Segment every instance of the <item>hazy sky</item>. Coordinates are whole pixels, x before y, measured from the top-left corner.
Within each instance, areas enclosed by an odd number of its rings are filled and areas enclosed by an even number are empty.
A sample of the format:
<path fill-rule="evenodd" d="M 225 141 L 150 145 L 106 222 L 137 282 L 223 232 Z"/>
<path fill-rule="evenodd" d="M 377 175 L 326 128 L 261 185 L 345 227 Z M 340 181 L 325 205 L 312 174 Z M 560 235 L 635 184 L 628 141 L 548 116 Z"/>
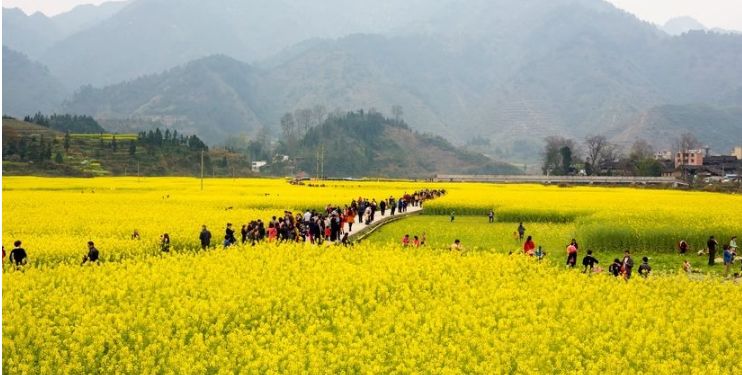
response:
<path fill-rule="evenodd" d="M 608 0 L 617 6 L 635 14 L 640 18 L 658 24 L 662 24 L 670 18 L 688 15 L 695 18 L 708 27 L 717 27 L 731 29 L 742 30 L 742 0 Z M 27 13 L 41 11 L 48 15 L 52 15 L 69 10 L 76 5 L 86 3 L 100 4 L 106 0 L 2 0 L 3 7 L 20 7 Z"/>

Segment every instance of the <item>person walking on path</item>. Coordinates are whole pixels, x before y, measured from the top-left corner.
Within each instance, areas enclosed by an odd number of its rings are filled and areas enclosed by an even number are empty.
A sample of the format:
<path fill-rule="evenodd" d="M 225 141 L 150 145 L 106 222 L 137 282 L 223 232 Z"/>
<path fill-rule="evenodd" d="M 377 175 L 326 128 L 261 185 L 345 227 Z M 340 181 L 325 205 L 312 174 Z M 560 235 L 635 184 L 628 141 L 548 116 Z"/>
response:
<path fill-rule="evenodd" d="M 714 236 L 710 236 L 709 240 L 707 242 L 707 247 L 709 254 L 709 259 L 708 264 L 709 266 L 713 266 L 715 265 L 715 261 L 716 249 L 719 243 L 715 240 Z"/>
<path fill-rule="evenodd" d="M 532 256 L 534 255 L 534 251 L 536 247 L 531 235 L 527 239 L 523 246 L 523 250 L 526 255 Z"/>
<path fill-rule="evenodd" d="M 82 264 L 80 265 L 83 265 L 88 262 L 98 264 L 99 256 L 99 252 L 97 248 L 95 248 L 94 243 L 93 241 L 88 241 L 87 246 L 88 244 L 88 253 L 87 255 L 83 257 Z"/>
<path fill-rule="evenodd" d="M 522 222 L 520 222 L 518 227 L 517 230 L 519 236 L 519 240 L 522 241 L 523 241 L 524 235 L 526 231 L 526 228 L 524 227 Z"/>
<path fill-rule="evenodd" d="M 634 262 L 629 251 L 627 250 L 624 254 L 624 258 L 623 258 L 621 270 L 625 280 L 629 280 L 632 274 L 633 266 L 634 266 Z"/>
<path fill-rule="evenodd" d="M 645 257 L 642 258 L 642 264 L 639 266 L 638 271 L 640 275 L 644 278 L 648 278 L 652 270 L 652 269 L 648 262 L 649 262 L 649 258 L 645 256 Z"/>
<path fill-rule="evenodd" d="M 394 216 L 397 206 L 396 202 L 394 198 L 390 196 L 389 201 L 389 207 L 391 212 L 391 216 Z"/>
<path fill-rule="evenodd" d="M 27 264 L 28 260 L 28 256 L 27 255 L 26 250 L 21 247 L 23 241 L 17 240 L 14 243 L 14 249 L 10 251 L 9 259 L 11 263 L 15 263 L 16 268 L 19 268 Z"/>
<path fill-rule="evenodd" d="M 202 225 L 202 229 L 199 235 L 199 238 L 201 245 L 202 250 L 206 250 L 211 244 L 211 236 L 212 238 L 211 232 L 207 229 L 206 225 Z"/>
<path fill-rule="evenodd" d="M 488 216 L 488 222 L 491 223 L 489 224 L 494 223 L 494 210 L 490 210 Z"/>
<path fill-rule="evenodd" d="M 382 199 L 379 203 L 379 207 L 381 214 L 381 216 L 385 216 L 385 212 L 386 212 L 387 205 L 386 201 Z"/>
<path fill-rule="evenodd" d="M 331 230 L 330 239 L 333 242 L 339 241 L 340 237 L 341 223 L 337 213 L 333 213 L 333 214 L 330 221 L 330 232 Z"/>
<path fill-rule="evenodd" d="M 593 254 L 592 250 L 588 250 L 586 255 L 583 259 L 582 263 L 584 267 L 583 272 L 583 274 L 587 272 L 589 267 L 591 274 L 593 270 L 595 265 L 599 263 L 598 259 L 593 256 L 592 254 Z"/>

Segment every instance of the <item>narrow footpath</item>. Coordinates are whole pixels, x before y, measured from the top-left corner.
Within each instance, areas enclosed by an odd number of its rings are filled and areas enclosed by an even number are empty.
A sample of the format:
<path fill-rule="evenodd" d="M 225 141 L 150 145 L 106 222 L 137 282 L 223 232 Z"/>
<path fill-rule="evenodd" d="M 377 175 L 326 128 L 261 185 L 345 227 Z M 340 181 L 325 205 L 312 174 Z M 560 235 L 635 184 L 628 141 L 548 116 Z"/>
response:
<path fill-rule="evenodd" d="M 349 240 L 356 242 L 364 239 L 380 227 L 387 224 L 411 215 L 422 213 L 423 207 L 419 206 L 408 206 L 407 211 L 402 213 L 396 212 L 392 216 L 390 210 L 386 210 L 385 215 L 381 215 L 380 211 L 377 212 L 373 221 L 369 224 L 355 222 L 353 224 L 353 228 L 349 235 Z M 348 230 L 348 224 L 346 222 L 343 229 L 346 233 Z"/>

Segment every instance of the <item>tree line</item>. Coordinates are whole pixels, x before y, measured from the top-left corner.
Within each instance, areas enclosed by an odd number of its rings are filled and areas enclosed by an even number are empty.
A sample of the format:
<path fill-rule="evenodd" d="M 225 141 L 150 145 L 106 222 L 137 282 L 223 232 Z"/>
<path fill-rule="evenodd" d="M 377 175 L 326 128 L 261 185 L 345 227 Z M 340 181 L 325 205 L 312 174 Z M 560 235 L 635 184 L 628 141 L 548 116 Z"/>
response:
<path fill-rule="evenodd" d="M 153 130 L 143 131 L 138 133 L 137 138 L 138 142 L 144 146 L 160 148 L 169 147 L 186 147 L 192 151 L 208 151 L 208 147 L 197 135 L 191 135 L 187 136 L 180 134 L 175 129 L 171 132 L 169 128 L 163 132 L 159 127 Z M 115 135 L 113 140 L 115 141 Z"/>
<path fill-rule="evenodd" d="M 24 117 L 23 121 L 35 124 L 54 130 L 62 132 L 67 132 L 87 134 L 92 134 L 105 132 L 105 130 L 96 120 L 89 116 L 85 115 L 57 114 L 53 114 L 48 116 L 38 112 L 32 116 L 28 115 Z"/>
<path fill-rule="evenodd" d="M 655 148 L 647 141 L 642 139 L 635 141 L 626 153 L 619 145 L 609 142 L 604 135 L 589 135 L 580 143 L 572 139 L 559 136 L 551 136 L 544 139 L 546 144 L 542 156 L 542 172 L 546 175 L 571 175 L 584 174 L 590 176 L 610 176 L 614 175 L 655 177 L 662 175 L 663 164 L 655 158 Z M 679 151 L 687 152 L 687 150 L 700 147 L 700 143 L 693 134 L 685 133 L 675 140 L 674 148 Z"/>

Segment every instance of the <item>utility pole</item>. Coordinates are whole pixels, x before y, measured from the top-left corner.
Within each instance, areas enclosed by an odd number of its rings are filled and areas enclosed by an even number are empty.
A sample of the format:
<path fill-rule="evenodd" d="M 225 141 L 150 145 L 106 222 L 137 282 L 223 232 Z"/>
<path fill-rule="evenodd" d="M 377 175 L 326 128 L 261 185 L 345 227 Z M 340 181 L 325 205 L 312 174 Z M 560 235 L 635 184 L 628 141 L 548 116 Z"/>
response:
<path fill-rule="evenodd" d="M 316 153 L 316 172 L 315 174 L 318 181 L 320 178 L 320 153 L 319 148 Z"/>
<path fill-rule="evenodd" d="M 201 150 L 201 191 L 203 191 L 204 187 L 204 152 L 205 151 Z"/>
<path fill-rule="evenodd" d="M 323 143 L 320 147 L 320 179 L 323 180 L 324 178 L 324 145 Z"/>

